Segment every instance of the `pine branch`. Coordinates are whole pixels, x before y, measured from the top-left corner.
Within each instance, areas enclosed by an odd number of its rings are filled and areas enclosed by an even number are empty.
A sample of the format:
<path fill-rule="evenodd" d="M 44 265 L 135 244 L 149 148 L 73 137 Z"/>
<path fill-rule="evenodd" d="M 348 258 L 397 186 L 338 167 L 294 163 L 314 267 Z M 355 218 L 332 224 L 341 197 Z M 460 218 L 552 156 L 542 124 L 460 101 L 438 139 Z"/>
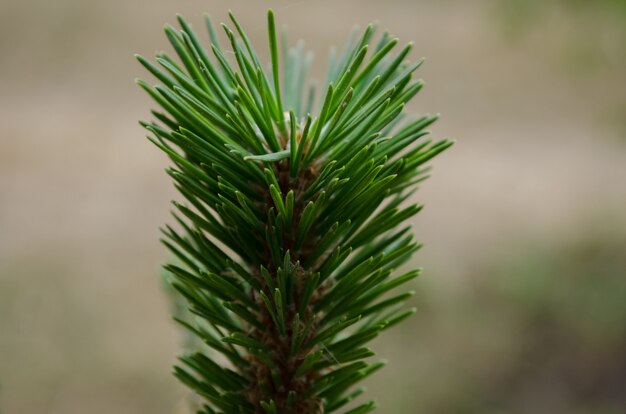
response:
<path fill-rule="evenodd" d="M 221 47 L 210 19 L 205 19 L 210 36 L 210 53 L 183 17 L 178 16 L 181 31 L 167 25 L 164 32 L 178 56 L 179 62 L 162 53 L 156 56 L 156 65 L 137 55 L 139 62 L 161 83 L 153 87 L 140 79 L 138 83 L 165 111 L 152 111 L 156 121 L 140 123 L 153 134 L 148 138 L 168 155 L 174 165 L 166 170 L 187 203 L 174 203 L 178 230 L 166 225 L 163 241 L 177 259 L 164 267 L 172 274 L 172 284 L 195 317 L 178 321 L 208 347 L 181 357 L 174 374 L 207 402 L 197 413 L 336 413 L 362 393 L 352 387 L 384 364 L 367 360 L 374 355 L 366 343 L 415 312 L 402 306 L 412 292 L 390 293 L 419 275 L 416 270 L 394 277 L 396 270 L 420 247 L 404 223 L 422 208 L 415 204 L 404 205 L 418 183 L 427 178 L 426 162 L 453 144 L 448 140 L 433 141 L 425 138 L 436 115 L 410 119 L 404 116 L 404 106 L 423 87 L 412 75 L 422 62 L 406 63 L 411 44 L 394 54 L 398 41 L 386 33 L 374 44 L 375 27 L 370 24 L 359 38 L 354 37 L 328 67 L 328 86 L 314 114 L 315 89 L 306 85 L 312 54 L 304 52 L 302 43 L 289 49 L 284 41 L 280 52 L 273 13 L 268 11 L 270 69 L 266 71 L 238 21 L 230 14 L 235 31 L 223 24 L 230 50 Z M 375 410 L 373 401 L 344 412 L 355 414 Z"/>

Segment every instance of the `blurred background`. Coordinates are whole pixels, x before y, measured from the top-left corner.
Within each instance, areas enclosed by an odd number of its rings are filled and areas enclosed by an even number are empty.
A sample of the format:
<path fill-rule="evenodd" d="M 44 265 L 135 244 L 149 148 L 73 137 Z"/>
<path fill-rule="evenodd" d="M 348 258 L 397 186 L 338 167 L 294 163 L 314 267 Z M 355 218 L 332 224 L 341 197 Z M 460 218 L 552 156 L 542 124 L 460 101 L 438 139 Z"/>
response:
<path fill-rule="evenodd" d="M 352 27 L 376 20 L 405 42 L 415 41 L 413 57 L 425 56 L 428 60 L 418 74 L 427 84 L 408 110 L 443 114 L 433 129 L 435 136 L 457 138 L 458 144 L 434 162 L 434 174 L 416 195 L 426 207 L 413 222 L 418 239 L 426 244 L 412 264 L 426 269 L 415 283 L 417 315 L 373 344 L 390 364 L 369 381 L 370 396 L 379 400 L 381 413 L 625 413 L 626 405 L 626 1 L 618 0 L 375 1 L 371 0 L 259 1 L 0 0 L 0 414 L 68 413 L 165 414 L 184 412 L 186 392 L 169 373 L 182 344 L 182 335 L 170 318 L 170 302 L 162 287 L 160 265 L 168 256 L 159 242 L 158 227 L 169 220 L 169 201 L 177 196 L 163 171 L 168 161 L 146 139 L 136 120 L 148 118 L 152 102 L 132 81 L 138 76 L 149 78 L 133 57 L 135 51 L 149 57 L 168 46 L 161 27 L 180 11 L 200 29 L 203 11 L 224 22 L 231 7 L 261 51 L 266 55 L 266 9 L 273 6 L 280 24 L 286 24 L 292 43 L 303 37 L 316 55 L 314 78 L 323 79 L 327 52 L 332 45 L 342 46 Z"/>

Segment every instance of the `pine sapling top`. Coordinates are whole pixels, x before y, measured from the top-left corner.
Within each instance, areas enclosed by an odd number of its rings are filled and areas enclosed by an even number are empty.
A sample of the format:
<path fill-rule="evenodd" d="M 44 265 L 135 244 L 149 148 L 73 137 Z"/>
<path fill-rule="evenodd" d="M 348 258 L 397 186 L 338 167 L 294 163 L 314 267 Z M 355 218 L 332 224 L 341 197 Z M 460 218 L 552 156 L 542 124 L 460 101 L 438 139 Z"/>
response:
<path fill-rule="evenodd" d="M 375 410 L 374 402 L 350 403 L 364 391 L 353 386 L 382 366 L 366 343 L 415 312 L 402 306 L 413 293 L 397 290 L 419 274 L 419 270 L 397 271 L 419 247 L 406 222 L 422 208 L 411 201 L 417 184 L 427 177 L 426 163 L 453 143 L 448 140 L 432 141 L 426 129 L 438 116 L 407 117 L 403 109 L 424 85 L 412 75 L 423 61 L 407 62 L 411 43 L 397 50 L 398 40 L 385 32 L 375 40 L 375 27 L 370 24 L 360 36 L 355 32 L 341 54 L 331 54 L 326 88 L 318 90 L 307 80 L 313 55 L 300 43 L 294 47 L 278 41 L 272 11 L 268 13 L 270 66 L 260 60 L 239 22 L 230 14 L 234 28 L 223 25 L 229 44 L 221 46 L 214 27 L 207 16 L 208 42 L 198 37 L 190 25 L 179 15 L 180 30 L 166 25 L 165 32 L 179 59 L 158 53 L 155 64 L 137 55 L 138 60 L 159 81 L 155 87 L 139 79 L 138 83 L 162 108 L 152 112 L 155 121 L 142 122 L 154 144 L 168 155 L 173 165 L 167 170 L 183 199 L 174 203 L 176 226 L 165 226 L 163 241 L 175 257 L 165 268 L 172 274 L 172 285 L 186 302 L 191 316 L 177 320 L 204 344 L 182 356 L 174 374 L 202 398 L 197 413 L 311 414 L 340 412 L 360 414 Z"/>

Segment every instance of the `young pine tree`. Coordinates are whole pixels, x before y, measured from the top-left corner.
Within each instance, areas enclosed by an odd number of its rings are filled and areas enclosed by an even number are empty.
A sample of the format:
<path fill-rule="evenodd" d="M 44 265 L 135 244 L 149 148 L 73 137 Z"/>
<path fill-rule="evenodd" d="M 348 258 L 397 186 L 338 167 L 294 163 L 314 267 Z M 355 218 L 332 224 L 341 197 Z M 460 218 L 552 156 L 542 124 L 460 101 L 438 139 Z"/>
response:
<path fill-rule="evenodd" d="M 268 12 L 270 67 L 266 70 L 238 21 L 230 14 L 235 31 L 223 24 L 229 43 L 222 48 L 210 19 L 205 19 L 210 37 L 209 53 L 185 19 L 178 17 L 181 31 L 166 25 L 165 33 L 180 61 L 163 53 L 156 55 L 158 66 L 138 55 L 138 60 L 161 83 L 153 87 L 143 81 L 137 81 L 165 111 L 152 113 L 157 121 L 141 123 L 152 133 L 150 140 L 169 156 L 174 166 L 166 170 L 186 202 L 174 202 L 177 229 L 166 225 L 164 242 L 177 259 L 164 267 L 173 275 L 172 285 L 184 298 L 193 317 L 178 321 L 207 346 L 181 357 L 174 374 L 205 401 L 197 413 L 309 414 L 342 412 L 360 414 L 375 410 L 374 402 L 347 405 L 364 391 L 352 387 L 384 364 L 370 361 L 374 353 L 366 343 L 415 312 L 402 306 L 412 293 L 396 290 L 418 275 L 418 270 L 395 272 L 419 247 L 405 222 L 422 208 L 409 202 L 417 184 L 427 177 L 426 162 L 453 144 L 450 140 L 430 141 L 425 130 L 437 116 L 404 117 L 405 105 L 424 85 L 412 75 L 422 62 L 407 63 L 410 44 L 394 54 L 398 40 L 385 33 L 374 42 L 375 27 L 369 25 L 360 36 L 354 35 L 340 55 L 331 55 L 327 85 L 319 100 L 307 79 L 312 56 L 301 45 L 289 49 L 284 39 L 279 47 L 273 13 Z"/>

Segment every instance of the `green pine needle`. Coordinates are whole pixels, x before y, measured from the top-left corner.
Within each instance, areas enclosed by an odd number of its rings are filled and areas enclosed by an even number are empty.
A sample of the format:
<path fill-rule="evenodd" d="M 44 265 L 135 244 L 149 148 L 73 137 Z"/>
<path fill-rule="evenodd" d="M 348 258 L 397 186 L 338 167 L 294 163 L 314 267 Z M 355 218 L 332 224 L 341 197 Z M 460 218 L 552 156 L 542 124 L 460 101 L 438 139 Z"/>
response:
<path fill-rule="evenodd" d="M 316 106 L 316 87 L 307 79 L 312 57 L 301 42 L 290 48 L 283 34 L 280 46 L 273 11 L 268 11 L 269 72 L 259 58 L 238 20 L 229 12 L 234 30 L 223 24 L 229 51 L 222 48 L 210 17 L 204 16 L 210 41 L 200 39 L 182 16 L 176 16 L 182 30 L 166 25 L 165 34 L 178 56 L 177 61 L 162 53 L 156 56 L 156 64 L 138 55 L 137 60 L 158 80 L 157 85 L 136 81 L 164 111 L 153 111 L 155 122 L 140 122 L 152 135 L 149 139 L 169 157 L 173 165 L 167 170 L 186 203 L 175 202 L 177 229 L 166 225 L 163 242 L 176 258 L 164 267 L 171 275 L 171 282 L 193 316 L 177 320 L 208 347 L 180 358 L 182 367 L 175 367 L 175 375 L 206 402 L 198 413 L 296 413 L 305 414 L 338 412 L 364 392 L 352 387 L 385 364 L 368 361 L 375 353 L 364 345 L 416 311 L 403 307 L 413 292 L 391 292 L 419 275 L 418 269 L 396 276 L 395 272 L 421 246 L 413 240 L 406 222 L 422 209 L 418 204 L 404 205 L 418 183 L 428 177 L 426 163 L 453 144 L 452 140 L 426 140 L 427 129 L 439 116 L 406 117 L 404 107 L 424 85 L 412 75 L 423 61 L 406 62 L 411 44 L 394 53 L 399 40 L 384 33 L 377 42 L 372 42 L 377 27 L 369 25 L 359 38 L 356 32 L 339 56 L 331 55 L 327 85 Z M 343 412 L 362 414 L 375 410 L 375 403 L 367 402 Z"/>

